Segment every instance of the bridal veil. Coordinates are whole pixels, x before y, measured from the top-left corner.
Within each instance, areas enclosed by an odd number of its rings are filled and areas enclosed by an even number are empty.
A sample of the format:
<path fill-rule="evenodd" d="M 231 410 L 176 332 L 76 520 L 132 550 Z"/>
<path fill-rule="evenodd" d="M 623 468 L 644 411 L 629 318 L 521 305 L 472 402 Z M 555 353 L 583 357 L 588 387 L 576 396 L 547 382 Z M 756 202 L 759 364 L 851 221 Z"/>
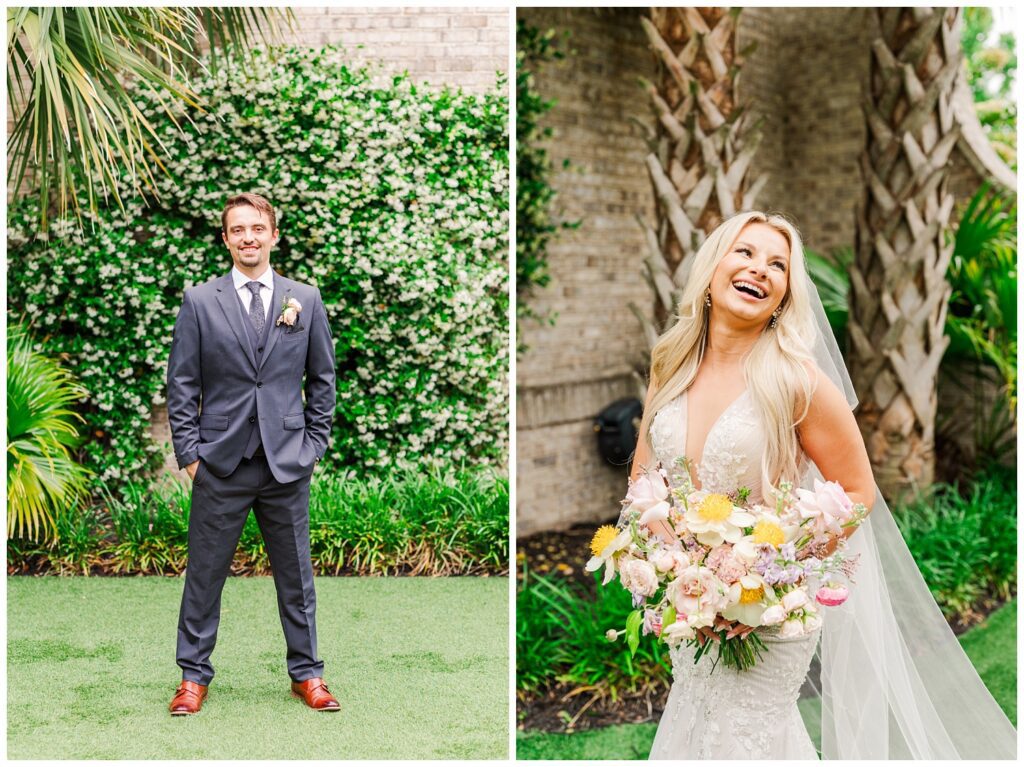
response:
<path fill-rule="evenodd" d="M 819 649 L 822 759 L 1016 759 L 1016 731 L 979 677 L 941 613 L 895 523 L 889 509 L 877 487 L 875 504 L 865 523 L 848 539 L 849 551 L 861 557 L 849 598 L 842 606 L 822 611 L 824 622 Z M 818 331 L 813 353 L 820 368 L 845 394 L 852 409 L 858 405 L 854 390 L 817 292 L 808 277 L 809 289 Z M 808 484 L 818 472 L 814 466 L 803 480 Z"/>

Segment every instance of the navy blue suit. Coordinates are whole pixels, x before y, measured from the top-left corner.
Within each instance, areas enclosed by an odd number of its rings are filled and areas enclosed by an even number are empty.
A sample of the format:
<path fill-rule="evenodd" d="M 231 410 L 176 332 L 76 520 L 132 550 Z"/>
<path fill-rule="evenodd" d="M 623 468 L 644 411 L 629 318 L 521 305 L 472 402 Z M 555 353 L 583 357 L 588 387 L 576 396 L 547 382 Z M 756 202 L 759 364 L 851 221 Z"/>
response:
<path fill-rule="evenodd" d="M 248 512 L 254 510 L 270 558 L 287 649 L 288 673 L 295 682 L 323 676 L 323 664 L 316 651 L 315 595 L 309 549 L 309 480 L 315 466 L 327 449 L 335 402 L 335 355 L 325 310 L 318 289 L 275 274 L 272 304 L 262 334 L 257 335 L 229 274 L 186 290 L 174 331 L 167 373 L 168 413 L 174 449 L 180 469 L 199 460 L 194 478 L 190 513 L 188 562 L 178 627 L 177 660 L 185 679 L 205 685 L 214 677 L 210 659 L 219 622 L 221 592 Z M 303 308 L 292 326 L 276 323 L 286 298 L 295 298 Z"/>

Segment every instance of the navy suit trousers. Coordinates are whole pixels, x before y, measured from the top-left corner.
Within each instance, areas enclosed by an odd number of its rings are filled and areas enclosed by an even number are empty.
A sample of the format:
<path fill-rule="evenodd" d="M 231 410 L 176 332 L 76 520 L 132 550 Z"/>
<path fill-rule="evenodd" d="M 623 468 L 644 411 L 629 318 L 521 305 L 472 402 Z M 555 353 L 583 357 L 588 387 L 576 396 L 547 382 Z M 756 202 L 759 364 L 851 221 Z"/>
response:
<path fill-rule="evenodd" d="M 249 509 L 254 511 L 269 557 L 276 588 L 279 612 L 287 648 L 287 670 L 293 682 L 323 676 L 323 663 L 317 655 L 315 615 L 316 603 L 309 540 L 309 476 L 285 484 L 275 480 L 265 456 L 258 455 L 242 461 L 229 477 L 217 477 L 201 459 L 193 483 L 188 536 L 188 560 L 177 634 L 177 663 L 181 667 L 183 679 L 207 686 L 215 674 L 210 659 L 215 645 L 219 623 L 221 594 Z"/>

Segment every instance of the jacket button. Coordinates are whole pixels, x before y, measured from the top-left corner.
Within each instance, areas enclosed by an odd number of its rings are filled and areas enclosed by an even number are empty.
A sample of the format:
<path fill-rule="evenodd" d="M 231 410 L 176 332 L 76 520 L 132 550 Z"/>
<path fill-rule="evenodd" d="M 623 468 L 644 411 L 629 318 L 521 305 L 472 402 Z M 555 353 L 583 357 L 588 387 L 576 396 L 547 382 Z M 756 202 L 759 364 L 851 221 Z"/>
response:
<path fill-rule="evenodd" d="M 261 353 L 265 350 L 264 349 L 263 347 L 258 347 L 258 352 Z"/>
<path fill-rule="evenodd" d="M 254 423 L 256 419 L 255 420 L 255 416 L 252 416 L 248 418 L 249 423 Z"/>
<path fill-rule="evenodd" d="M 261 388 L 263 384 L 263 382 L 257 382 L 257 388 Z"/>

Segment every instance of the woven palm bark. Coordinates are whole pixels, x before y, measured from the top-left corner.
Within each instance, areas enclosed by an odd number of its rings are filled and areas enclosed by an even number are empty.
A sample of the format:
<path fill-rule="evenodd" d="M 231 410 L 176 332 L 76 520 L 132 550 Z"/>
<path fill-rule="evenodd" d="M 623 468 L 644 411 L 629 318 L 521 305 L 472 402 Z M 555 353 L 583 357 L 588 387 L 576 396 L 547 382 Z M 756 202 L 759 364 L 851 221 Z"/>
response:
<path fill-rule="evenodd" d="M 753 119 L 749 109 L 738 106 L 737 86 L 743 60 L 736 49 L 737 8 L 653 8 L 641 22 L 660 67 L 658 83 L 641 80 L 655 117 L 655 126 L 647 138 L 650 150 L 646 162 L 656 202 L 657 223 L 653 227 L 641 220 L 646 235 L 645 274 L 655 295 L 654 318 L 635 305 L 631 307 L 642 323 L 649 348 L 670 324 L 694 255 L 708 233 L 732 213 L 751 208 L 768 177 L 763 174 L 751 183 L 750 165 L 761 139 L 760 122 Z"/>
<path fill-rule="evenodd" d="M 867 147 L 860 158 L 866 192 L 857 209 L 855 260 L 850 272 L 849 365 L 861 404 L 858 419 L 878 483 L 886 496 L 893 497 L 933 482 L 937 373 L 949 339 L 943 334 L 950 288 L 944 277 L 954 248 L 948 231 L 955 198 L 948 190 L 949 157 L 960 136 L 953 106 L 954 86 L 962 56 L 960 46 L 961 9 L 917 8 L 875 8 L 870 15 L 878 25 L 863 105 L 868 127 Z"/>

